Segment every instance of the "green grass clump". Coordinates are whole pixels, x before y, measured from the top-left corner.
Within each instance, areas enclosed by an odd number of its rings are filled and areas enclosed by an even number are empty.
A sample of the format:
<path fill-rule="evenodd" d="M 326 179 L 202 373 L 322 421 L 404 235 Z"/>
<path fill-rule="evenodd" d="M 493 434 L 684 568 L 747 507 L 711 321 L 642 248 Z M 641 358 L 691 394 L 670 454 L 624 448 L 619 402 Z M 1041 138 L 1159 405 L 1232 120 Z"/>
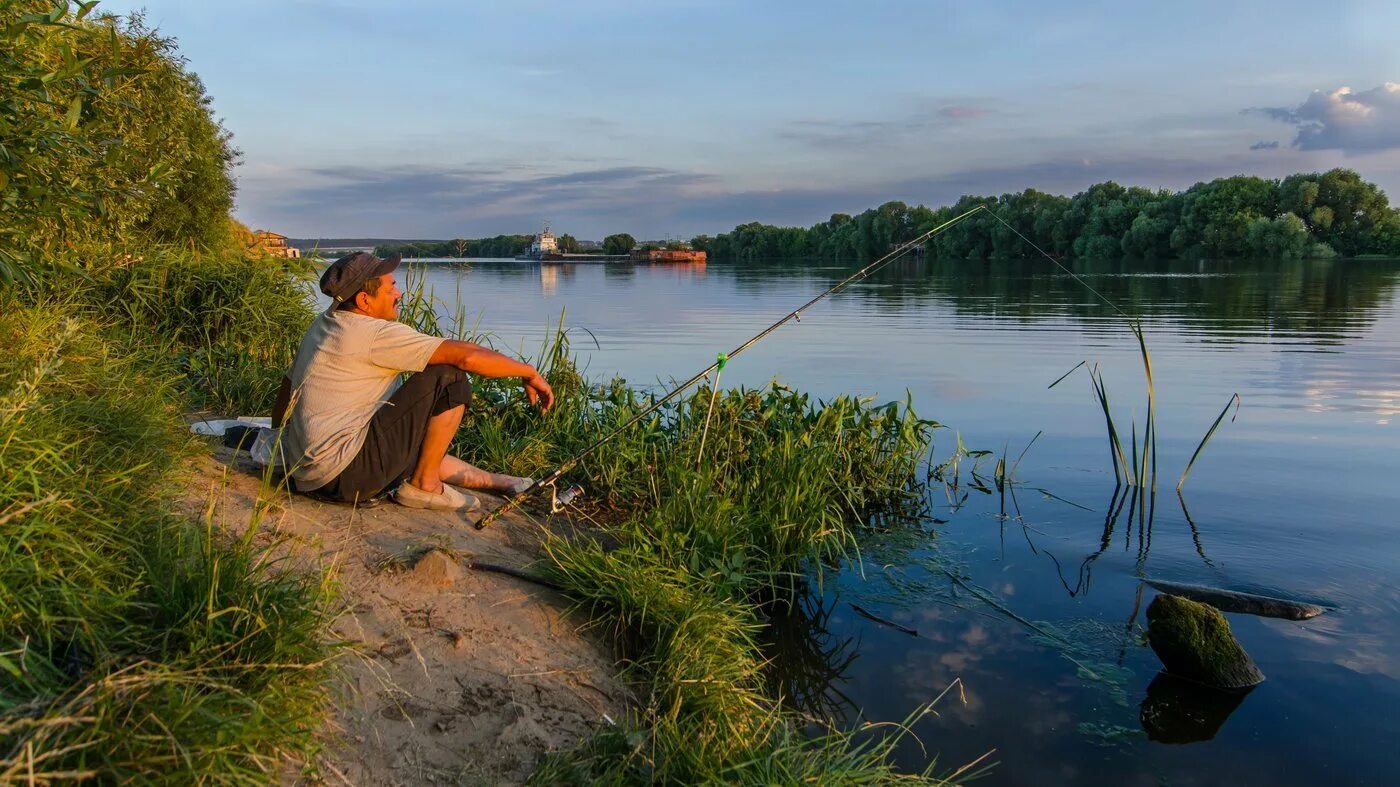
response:
<path fill-rule="evenodd" d="M 288 756 L 312 751 L 327 674 L 327 589 L 318 578 L 280 571 L 246 541 L 226 543 L 200 522 L 174 515 L 172 473 L 196 451 L 180 416 L 190 386 L 169 350 L 183 346 L 164 327 L 124 320 L 110 302 L 81 300 L 88 279 L 28 302 L 0 291 L 0 342 L 8 351 L 0 356 L 0 611 L 0 782 L 28 780 L 44 783 L 91 777 L 114 781 L 268 781 Z"/>
<path fill-rule="evenodd" d="M 273 258 L 231 250 L 200 255 L 165 245 L 148 248 L 138 261 L 98 259 L 83 273 L 38 274 L 36 282 L 24 289 L 24 300 L 52 302 L 63 313 L 80 314 L 123 333 L 146 355 L 174 362 L 171 371 L 189 403 L 231 414 L 269 413 L 279 382 L 289 366 L 304 331 L 313 318 L 309 267 L 302 261 Z"/>

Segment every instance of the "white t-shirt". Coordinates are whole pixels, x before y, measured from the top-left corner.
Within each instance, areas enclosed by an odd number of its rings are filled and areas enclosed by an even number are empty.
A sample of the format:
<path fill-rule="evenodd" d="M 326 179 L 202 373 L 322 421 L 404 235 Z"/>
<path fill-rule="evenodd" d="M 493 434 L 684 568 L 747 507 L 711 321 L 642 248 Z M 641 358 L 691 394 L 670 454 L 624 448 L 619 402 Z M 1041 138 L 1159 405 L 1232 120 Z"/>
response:
<path fill-rule="evenodd" d="M 289 374 L 292 397 L 281 439 L 284 456 L 299 491 L 311 491 L 331 482 L 349 465 L 364 444 L 370 419 L 400 385 L 399 373 L 421 371 L 444 339 L 423 334 L 399 322 L 338 310 L 320 314 L 306 331 Z"/>

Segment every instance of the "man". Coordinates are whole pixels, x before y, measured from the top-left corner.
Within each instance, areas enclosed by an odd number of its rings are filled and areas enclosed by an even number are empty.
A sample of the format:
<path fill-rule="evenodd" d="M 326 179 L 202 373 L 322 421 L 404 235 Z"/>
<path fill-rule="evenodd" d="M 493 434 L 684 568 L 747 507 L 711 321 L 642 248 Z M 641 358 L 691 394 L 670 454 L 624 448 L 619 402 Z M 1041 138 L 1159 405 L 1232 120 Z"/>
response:
<path fill-rule="evenodd" d="M 394 500 L 409 507 L 460 511 L 475 507 L 476 500 L 453 486 L 482 488 L 510 494 L 526 487 L 530 480 L 483 471 L 446 453 L 472 395 L 468 373 L 494 378 L 521 377 L 528 400 L 546 412 L 555 400 L 550 386 L 533 367 L 475 344 L 425 335 L 397 321 L 401 293 L 393 276 L 401 257 L 381 258 L 359 251 L 336 260 L 320 278 L 320 290 L 332 298 L 332 306 L 313 321 L 302 341 L 289 374 L 283 379 L 272 421 L 282 428 L 282 463 L 296 490 L 347 503 L 369 500 L 397 487 Z M 402 371 L 414 373 L 400 386 Z"/>

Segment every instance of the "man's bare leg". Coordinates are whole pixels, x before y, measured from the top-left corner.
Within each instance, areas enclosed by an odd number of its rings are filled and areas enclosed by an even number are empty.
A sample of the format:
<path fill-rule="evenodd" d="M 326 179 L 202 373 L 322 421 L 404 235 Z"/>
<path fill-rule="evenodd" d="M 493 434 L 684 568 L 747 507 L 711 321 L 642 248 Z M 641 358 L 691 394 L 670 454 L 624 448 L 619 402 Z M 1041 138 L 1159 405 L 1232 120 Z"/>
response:
<path fill-rule="evenodd" d="M 483 489 L 508 494 L 516 492 L 528 485 L 529 480 L 511 475 L 492 473 L 476 467 L 454 456 L 444 455 L 440 463 L 439 476 L 442 481 L 457 486 L 475 489 Z"/>
<path fill-rule="evenodd" d="M 443 472 L 443 461 L 447 454 L 447 450 L 464 416 L 465 406 L 459 405 L 430 418 L 417 463 L 409 481 L 414 487 L 433 494 L 441 492 L 443 480 L 456 483 Z"/>

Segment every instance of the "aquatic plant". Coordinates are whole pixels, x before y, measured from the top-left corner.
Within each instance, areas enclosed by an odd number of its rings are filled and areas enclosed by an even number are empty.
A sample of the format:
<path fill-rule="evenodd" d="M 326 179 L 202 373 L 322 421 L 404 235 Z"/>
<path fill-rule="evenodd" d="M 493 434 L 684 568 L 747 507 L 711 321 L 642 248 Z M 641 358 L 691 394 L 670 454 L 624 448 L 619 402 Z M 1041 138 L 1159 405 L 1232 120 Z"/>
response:
<path fill-rule="evenodd" d="M 1135 419 L 1131 424 L 1128 433 L 1129 449 L 1124 451 L 1123 434 L 1115 422 L 1102 372 L 1097 364 L 1082 361 L 1048 386 L 1053 388 L 1083 367 L 1087 372 L 1094 396 L 1104 416 L 1112 466 L 1116 483 L 1148 490 L 1150 494 L 1135 496 L 1140 505 L 1145 505 L 1149 497 L 1154 498 L 1157 484 L 1157 432 L 1155 387 L 1151 357 L 1141 325 L 1135 321 L 1128 324 L 1140 349 L 1144 373 L 1146 397 L 1146 414 L 1140 433 Z M 1198 444 L 1179 479 L 1176 488 L 1181 489 L 1193 465 L 1218 428 L 1233 404 L 1237 413 L 1241 399 L 1237 393 L 1232 395 L 1225 407 Z"/>

